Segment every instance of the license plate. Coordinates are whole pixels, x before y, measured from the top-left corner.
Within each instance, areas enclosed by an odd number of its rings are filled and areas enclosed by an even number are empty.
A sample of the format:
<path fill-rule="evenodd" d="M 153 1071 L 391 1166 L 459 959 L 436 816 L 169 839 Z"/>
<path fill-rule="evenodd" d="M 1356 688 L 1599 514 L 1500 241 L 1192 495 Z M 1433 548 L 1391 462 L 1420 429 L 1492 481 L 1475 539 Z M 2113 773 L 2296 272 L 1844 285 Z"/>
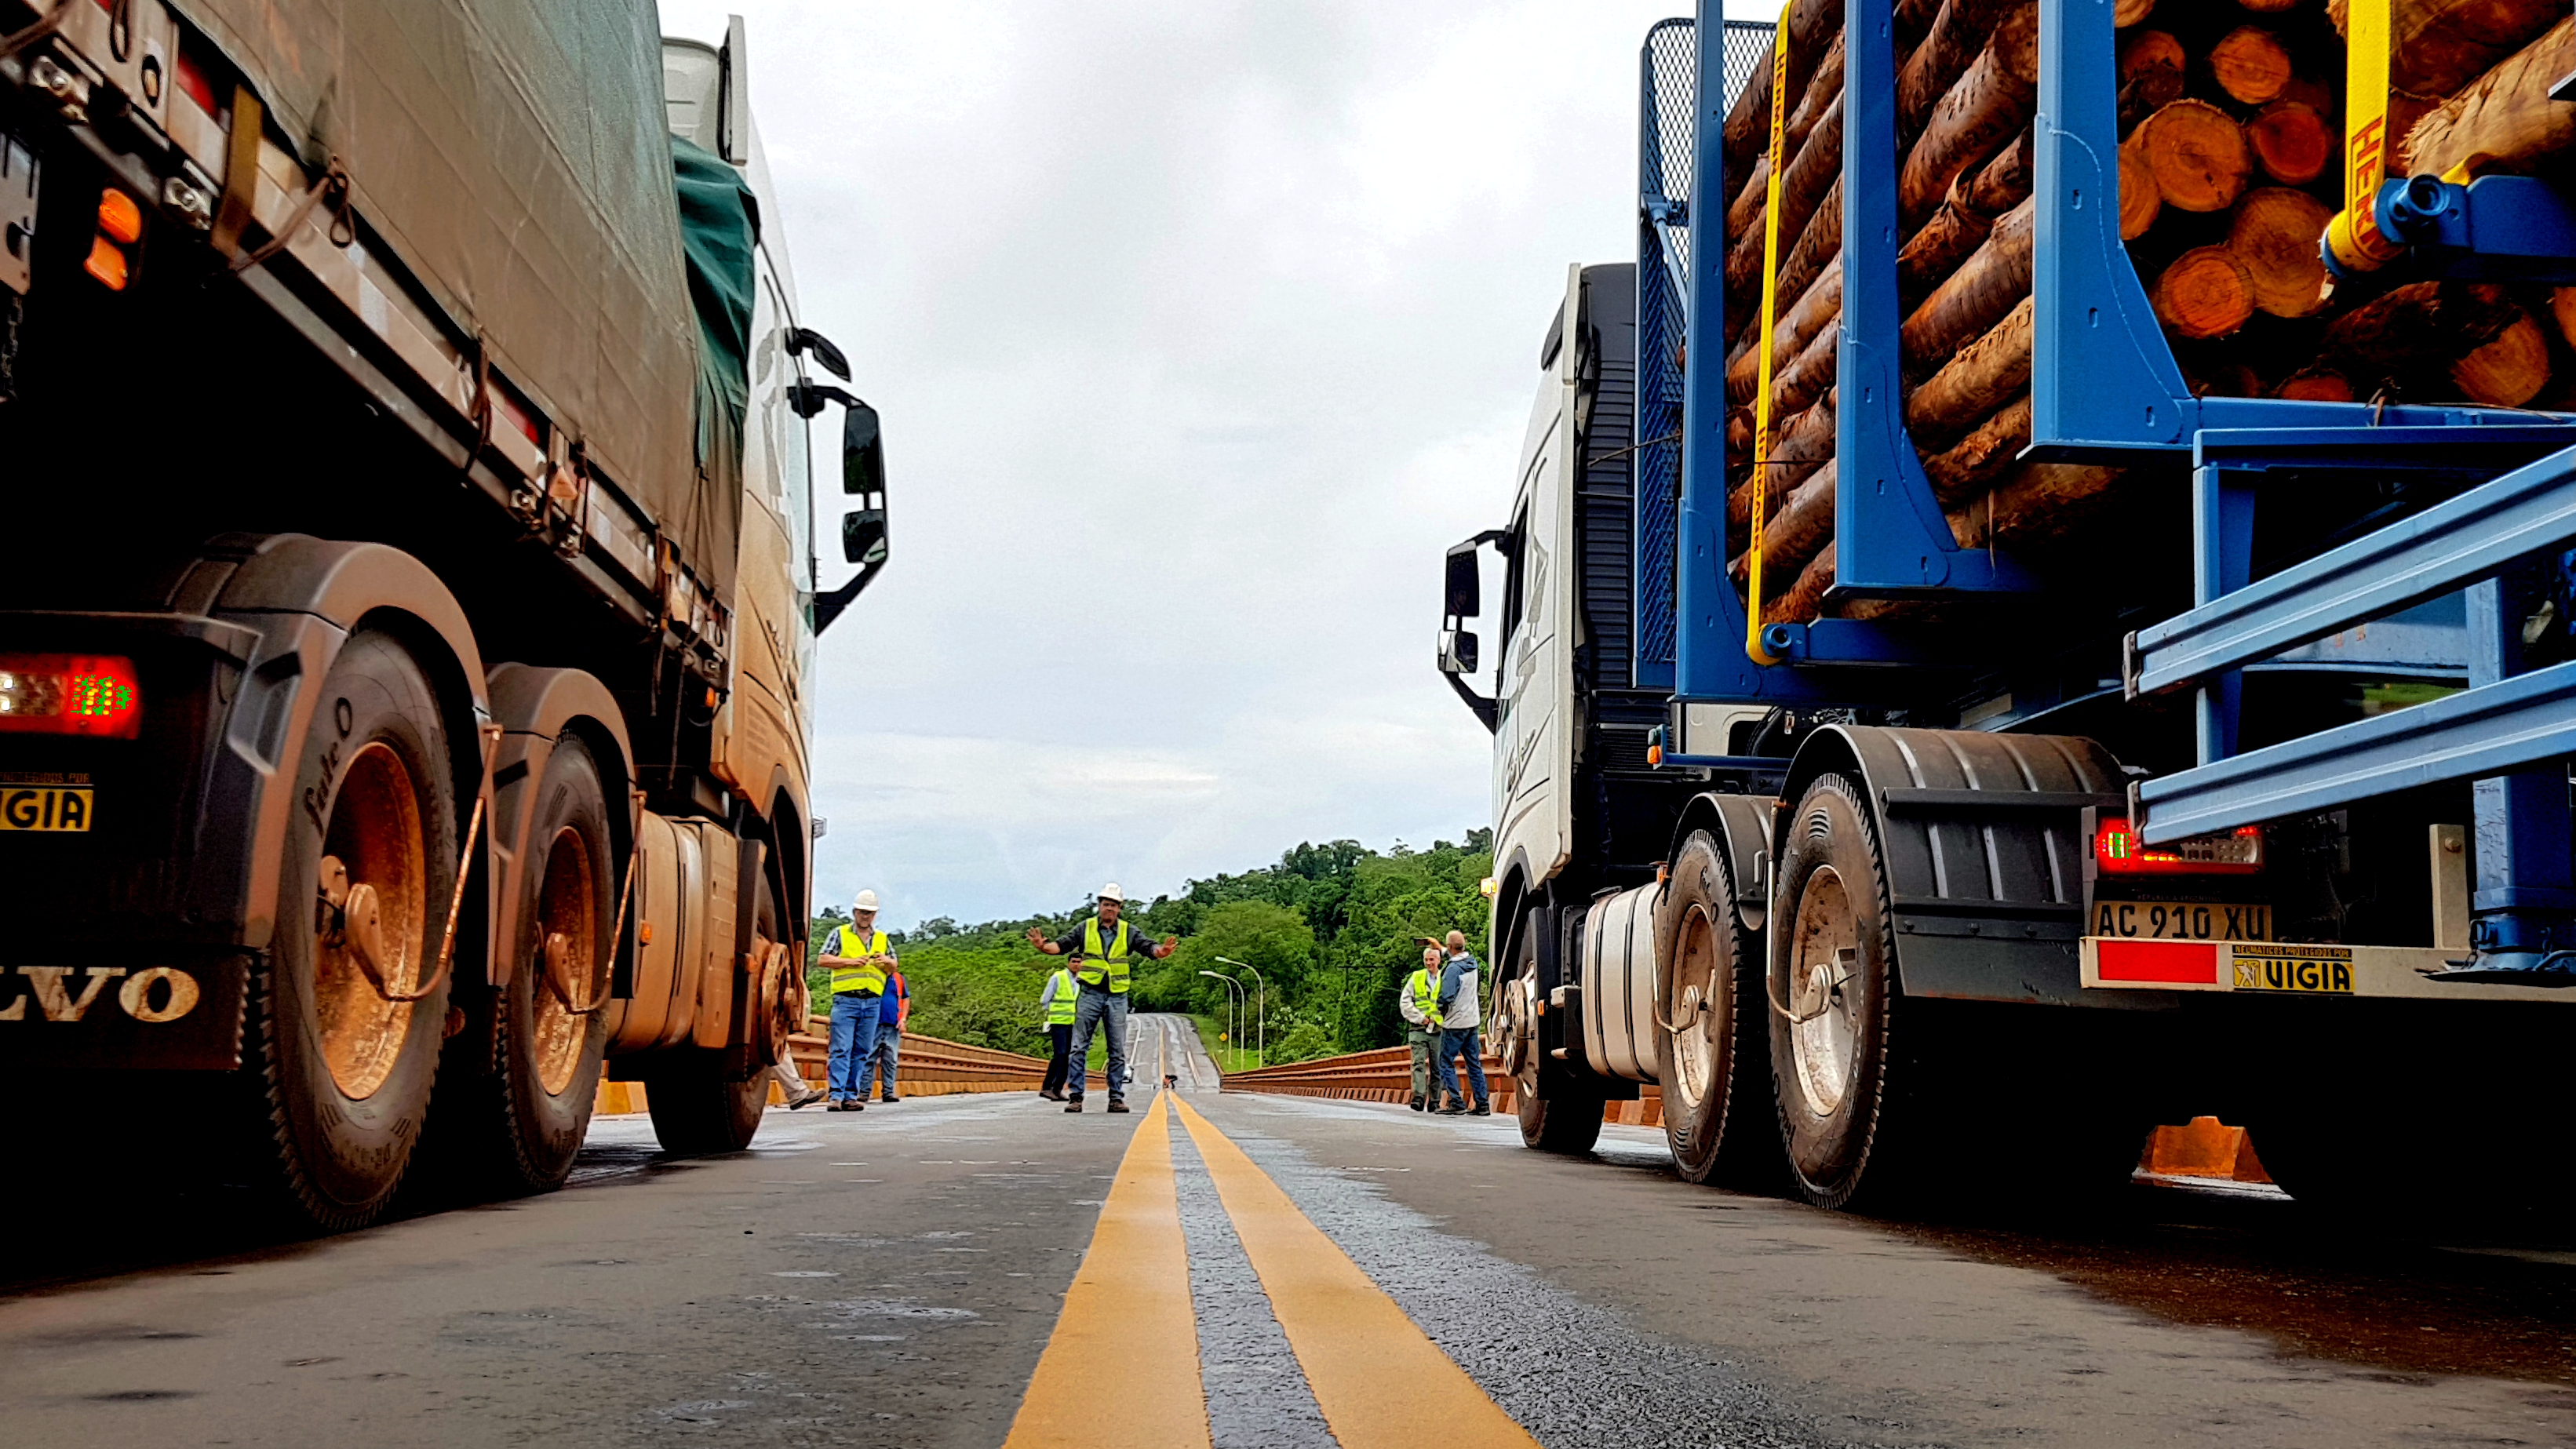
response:
<path fill-rule="evenodd" d="M 85 786 L 31 786 L 0 783 L 0 832 L 88 832 L 93 812 L 93 789 Z"/>
<path fill-rule="evenodd" d="M 2099 901 L 2094 908 L 2093 936 L 2118 939 L 2197 941 L 2267 941 L 2273 939 L 2268 905 L 2235 903 Z"/>
<path fill-rule="evenodd" d="M 2234 990 L 2296 994 L 2353 994 L 2353 957 L 2350 949 L 2315 945 L 2266 946 L 2258 945 L 2235 945 L 2230 952 Z"/>

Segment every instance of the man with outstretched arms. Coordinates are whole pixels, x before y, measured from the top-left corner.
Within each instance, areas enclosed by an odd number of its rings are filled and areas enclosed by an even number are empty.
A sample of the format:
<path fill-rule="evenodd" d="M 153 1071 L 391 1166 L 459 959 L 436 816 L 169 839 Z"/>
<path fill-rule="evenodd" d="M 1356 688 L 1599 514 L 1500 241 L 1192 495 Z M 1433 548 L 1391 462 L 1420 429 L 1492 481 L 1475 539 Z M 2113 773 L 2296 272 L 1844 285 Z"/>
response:
<path fill-rule="evenodd" d="M 1051 1038 L 1052 1053 L 1040 1095 L 1048 1100 L 1063 1101 L 1070 1049 L 1080 990 L 1074 971 L 1081 965 L 1081 957 L 1075 956 L 1070 966 L 1059 968 L 1048 977 L 1039 1002 Z"/>
<path fill-rule="evenodd" d="M 1131 956 L 1129 927 L 1120 920 L 1124 896 L 1114 882 L 1099 892 L 1095 915 L 1051 942 L 1034 926 L 1028 932 L 1032 944 L 1048 955 L 1079 954 L 1081 968 L 1074 973 L 1080 989 L 1067 1069 L 1068 1112 L 1082 1112 L 1086 1078 L 1084 1067 L 1092 1035 L 1106 1017 L 1108 1025 L 1109 1112 L 1128 1112 L 1125 1100 L 1128 1004 Z M 1168 935 L 1160 942 L 1136 947 L 1147 960 L 1167 957 L 1178 942 Z"/>
<path fill-rule="evenodd" d="M 832 995 L 829 1067 L 830 1111 L 862 1111 L 874 1076 L 879 1005 L 886 986 L 886 974 L 897 959 L 884 933 L 874 928 L 879 902 L 873 889 L 859 891 L 853 906 L 852 920 L 827 937 L 819 964 L 829 970 Z"/>

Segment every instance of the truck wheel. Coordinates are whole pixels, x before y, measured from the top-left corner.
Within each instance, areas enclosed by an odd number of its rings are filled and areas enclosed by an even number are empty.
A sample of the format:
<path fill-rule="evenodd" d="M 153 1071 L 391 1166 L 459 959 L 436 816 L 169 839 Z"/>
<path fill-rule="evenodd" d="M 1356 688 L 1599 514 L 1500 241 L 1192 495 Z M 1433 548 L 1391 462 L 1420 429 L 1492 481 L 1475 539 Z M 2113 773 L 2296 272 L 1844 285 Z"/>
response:
<path fill-rule="evenodd" d="M 1538 1035 L 1537 924 L 1534 913 L 1524 919 L 1503 974 L 1511 983 L 1496 1011 L 1516 1013 L 1513 1020 L 1502 1024 L 1512 1043 L 1503 1054 L 1515 1077 L 1515 1109 L 1525 1146 L 1535 1150 L 1569 1154 L 1587 1153 L 1597 1141 L 1602 1124 L 1603 1098 L 1598 1089 L 1563 1069 L 1550 1070 Z"/>
<path fill-rule="evenodd" d="M 509 984 L 485 997 L 468 1032 L 482 1061 L 463 1105 L 468 1136 L 481 1138 L 482 1167 L 497 1188 L 512 1193 L 551 1191 L 568 1178 L 592 1113 L 606 1032 L 606 1014 L 596 1009 L 607 990 L 620 868 L 609 827 L 604 787 L 594 756 L 577 736 L 560 738 L 548 757 L 530 827 Z"/>
<path fill-rule="evenodd" d="M 271 950 L 254 975 L 245 1040 L 245 1079 L 252 1087 L 250 1163 L 289 1214 L 316 1231 L 340 1231 L 364 1225 L 382 1212 L 401 1181 L 424 1124 L 444 1033 L 448 993 L 444 983 L 419 1002 L 387 999 L 418 988 L 436 969 L 455 880 L 458 832 L 447 738 L 433 689 L 408 650 L 387 635 L 363 630 L 348 639 L 324 679 L 294 778 L 296 795 L 280 862 L 279 913 Z"/>
<path fill-rule="evenodd" d="M 1771 919 L 1775 936 L 1767 978 L 1770 1055 L 1786 1156 L 1797 1192 L 1820 1207 L 1844 1208 L 1857 1197 L 1880 1198 L 1890 1187 L 1884 1148 L 1891 1088 L 1891 1036 L 1899 1009 L 1888 892 L 1872 824 L 1853 784 L 1830 773 L 1809 785 L 1788 831 Z"/>
<path fill-rule="evenodd" d="M 1745 1182 L 1776 1174 L 1780 1142 L 1767 1082 L 1768 1036 L 1758 944 L 1742 927 L 1722 851 L 1711 833 L 1692 832 L 1674 862 L 1656 937 L 1663 1032 L 1661 1071 L 1664 1125 L 1679 1176 L 1703 1183 L 1724 1169 L 1726 1181 Z"/>
<path fill-rule="evenodd" d="M 742 1151 L 755 1135 L 767 1106 L 770 1073 L 756 1069 L 746 1080 L 731 1081 L 724 1065 L 729 1053 L 697 1050 L 680 1062 L 657 1069 L 646 1077 L 647 1107 L 663 1150 L 679 1155 L 707 1155 Z M 764 958 L 767 944 L 778 939 L 779 912 L 773 887 L 764 873 L 760 883 L 754 923 L 754 958 Z M 767 1031 L 768 1021 L 752 1023 L 753 1030 Z"/>

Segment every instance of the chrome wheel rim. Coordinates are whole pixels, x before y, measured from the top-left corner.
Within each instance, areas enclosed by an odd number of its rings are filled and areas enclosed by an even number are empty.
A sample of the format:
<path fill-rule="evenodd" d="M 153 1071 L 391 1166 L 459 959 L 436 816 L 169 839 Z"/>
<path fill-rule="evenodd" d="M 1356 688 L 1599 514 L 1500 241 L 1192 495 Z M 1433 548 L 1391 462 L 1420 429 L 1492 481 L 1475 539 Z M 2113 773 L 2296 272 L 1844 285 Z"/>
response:
<path fill-rule="evenodd" d="M 1709 1100 L 1716 1076 L 1717 1056 L 1714 1032 L 1718 1025 L 1715 990 L 1717 955 L 1714 925 L 1704 907 L 1693 904 L 1682 919 L 1675 953 L 1673 977 L 1674 992 L 1667 1019 L 1678 1094 L 1693 1108 Z"/>
<path fill-rule="evenodd" d="M 1847 888 L 1832 866 L 1820 866 L 1809 876 L 1801 892 L 1784 1006 L 1791 1020 L 1792 1063 L 1809 1110 L 1821 1117 L 1836 1112 L 1848 1097 L 1858 1059 L 1859 1031 L 1855 995 L 1859 939 Z"/>

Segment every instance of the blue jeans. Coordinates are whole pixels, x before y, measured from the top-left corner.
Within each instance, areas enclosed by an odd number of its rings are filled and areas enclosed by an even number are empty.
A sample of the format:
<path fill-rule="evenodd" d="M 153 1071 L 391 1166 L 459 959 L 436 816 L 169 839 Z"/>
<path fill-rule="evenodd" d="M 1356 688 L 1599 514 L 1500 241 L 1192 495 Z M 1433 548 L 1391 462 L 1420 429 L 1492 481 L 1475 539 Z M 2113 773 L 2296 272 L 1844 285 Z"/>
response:
<path fill-rule="evenodd" d="M 879 996 L 848 991 L 835 994 L 832 1000 L 828 1081 L 833 1100 L 866 1097 L 873 1073 L 877 1036 Z"/>
<path fill-rule="evenodd" d="M 1453 1106 L 1461 1103 L 1456 1061 L 1463 1053 L 1468 1066 L 1468 1075 L 1475 1105 L 1481 1108 L 1489 1105 L 1488 1083 L 1481 1062 L 1481 1048 L 1478 1028 L 1470 1027 L 1443 1030 L 1437 1067 L 1439 1084 Z"/>
<path fill-rule="evenodd" d="M 1094 1031 L 1101 1028 L 1106 1017 L 1108 1094 L 1113 1101 L 1124 1099 L 1127 1053 L 1128 997 L 1124 994 L 1083 988 L 1079 997 L 1069 1056 L 1067 1090 L 1071 1102 L 1083 1100 L 1087 1077 L 1085 1065 Z"/>
<path fill-rule="evenodd" d="M 874 1049 L 874 1063 L 878 1070 L 882 1093 L 886 1100 L 893 1100 L 898 1096 L 897 1083 L 902 1032 L 900 1028 L 880 1019 Z"/>

